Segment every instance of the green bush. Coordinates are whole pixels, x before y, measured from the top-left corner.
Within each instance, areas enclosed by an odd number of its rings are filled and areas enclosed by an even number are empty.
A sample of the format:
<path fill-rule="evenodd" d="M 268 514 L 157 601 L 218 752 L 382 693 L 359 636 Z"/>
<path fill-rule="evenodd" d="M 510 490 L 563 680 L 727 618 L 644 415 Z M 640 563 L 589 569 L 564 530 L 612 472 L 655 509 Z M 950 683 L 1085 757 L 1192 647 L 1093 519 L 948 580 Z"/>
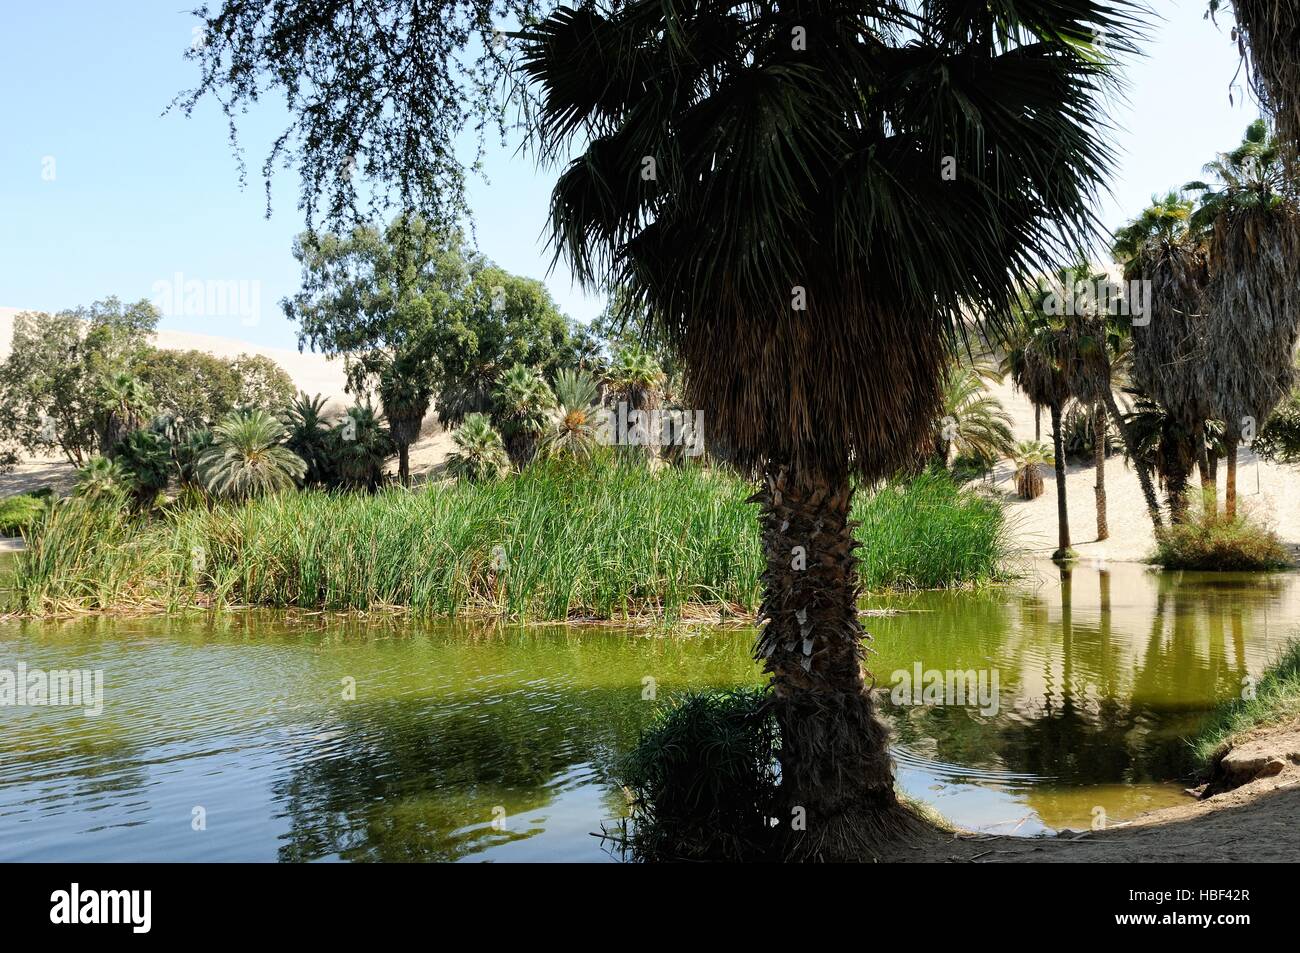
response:
<path fill-rule="evenodd" d="M 749 861 L 766 855 L 773 845 L 771 818 L 777 816 L 778 761 L 778 727 L 766 705 L 767 691 L 755 687 L 721 692 L 689 693 L 657 713 L 655 720 L 621 764 L 619 777 L 629 796 L 631 817 L 616 838 L 633 859 L 649 861 Z"/>
<path fill-rule="evenodd" d="M 1264 571 L 1288 568 L 1292 564 L 1289 552 L 1274 532 L 1259 524 L 1242 511 L 1230 519 L 1211 505 L 1199 505 L 1189 508 L 1186 522 L 1168 527 L 1157 543 L 1156 551 L 1151 561 L 1167 569 L 1234 571 Z"/>
<path fill-rule="evenodd" d="M 19 494 L 0 500 L 0 535 L 15 536 L 26 532 L 39 517 L 45 508 L 45 498 L 36 494 Z"/>
<path fill-rule="evenodd" d="M 1197 761 L 1203 770 L 1209 767 L 1221 749 L 1234 738 L 1256 727 L 1279 724 L 1300 716 L 1300 641 L 1293 641 L 1287 644 L 1279 658 L 1264 671 L 1255 687 L 1254 698 L 1238 698 L 1222 704 L 1209 715 L 1192 744 Z"/>

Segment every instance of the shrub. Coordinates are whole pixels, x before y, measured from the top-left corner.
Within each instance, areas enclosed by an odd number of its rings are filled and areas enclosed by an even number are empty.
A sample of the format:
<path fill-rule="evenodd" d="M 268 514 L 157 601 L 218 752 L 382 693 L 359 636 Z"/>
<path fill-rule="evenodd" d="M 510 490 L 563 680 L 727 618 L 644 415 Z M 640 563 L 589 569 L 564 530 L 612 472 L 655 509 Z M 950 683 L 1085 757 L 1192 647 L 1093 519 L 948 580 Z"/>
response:
<path fill-rule="evenodd" d="M 728 691 L 691 693 L 657 712 L 655 720 L 620 765 L 619 774 L 630 800 L 631 816 L 616 839 L 634 859 L 650 861 L 741 861 L 764 857 L 773 845 L 773 829 L 769 819 L 777 815 L 779 771 L 777 761 L 778 727 L 766 704 L 767 692 L 760 688 L 742 688 Z"/>
<path fill-rule="evenodd" d="M 1243 511 L 1230 519 L 1211 505 L 1200 505 L 1189 508 L 1185 522 L 1171 525 L 1157 542 L 1156 550 L 1151 561 L 1167 569 L 1226 571 L 1264 571 L 1288 568 L 1292 563 L 1289 553 L 1273 531 L 1259 524 Z"/>
<path fill-rule="evenodd" d="M 44 499 L 33 494 L 18 494 L 0 500 L 0 535 L 13 536 L 25 533 L 38 518 L 43 511 L 46 504 Z"/>

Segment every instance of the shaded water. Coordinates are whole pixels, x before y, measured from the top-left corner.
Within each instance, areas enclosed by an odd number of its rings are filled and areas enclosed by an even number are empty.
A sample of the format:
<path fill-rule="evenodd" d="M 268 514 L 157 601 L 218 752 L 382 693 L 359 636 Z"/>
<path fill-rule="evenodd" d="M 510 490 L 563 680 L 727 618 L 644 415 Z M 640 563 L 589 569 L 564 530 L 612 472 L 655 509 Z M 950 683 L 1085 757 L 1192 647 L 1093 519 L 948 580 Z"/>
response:
<path fill-rule="evenodd" d="M 367 622 L 256 614 L 0 624 L 0 669 L 102 669 L 105 711 L 94 718 L 75 708 L 0 707 L 0 860 L 457 860 L 606 859 L 594 832 L 623 809 L 610 769 L 651 716 L 650 685 L 662 700 L 677 690 L 758 682 L 747 629 L 665 638 L 604 628 L 472 626 L 388 620 Z M 1297 576 L 1155 573 L 1131 564 L 1078 568 L 1064 581 L 1049 563 L 1024 587 L 984 594 L 923 593 L 872 602 L 908 611 L 867 621 L 875 639 L 871 667 L 882 690 L 895 670 L 922 668 L 997 671 L 998 711 L 987 716 L 972 707 L 898 707 L 883 694 L 902 788 L 965 827 L 1021 833 L 1089 825 L 1099 809 L 1112 821 L 1183 799 L 1179 782 L 1188 765 L 1185 738 L 1214 701 L 1239 693 L 1243 678 L 1274 658 L 1300 616 Z"/>

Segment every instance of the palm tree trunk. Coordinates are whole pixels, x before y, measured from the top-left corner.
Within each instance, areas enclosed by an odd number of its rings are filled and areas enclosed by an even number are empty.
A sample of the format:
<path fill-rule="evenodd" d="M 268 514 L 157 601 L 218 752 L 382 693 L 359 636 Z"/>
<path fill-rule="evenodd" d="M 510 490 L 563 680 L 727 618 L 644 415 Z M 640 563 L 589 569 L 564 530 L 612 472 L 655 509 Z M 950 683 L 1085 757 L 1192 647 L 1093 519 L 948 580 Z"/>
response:
<path fill-rule="evenodd" d="M 1199 451 L 1197 464 L 1200 476 L 1202 500 L 1206 513 L 1211 516 L 1217 515 L 1217 480 L 1210 459 L 1209 451 L 1203 433 L 1196 438 Z"/>
<path fill-rule="evenodd" d="M 1053 403 L 1050 408 L 1053 433 L 1055 470 L 1058 510 L 1058 549 L 1053 555 L 1052 559 L 1068 559 L 1071 555 L 1071 544 L 1068 517 L 1066 485 L 1066 474 L 1063 436 L 1061 430 L 1061 407 L 1059 403 Z"/>
<path fill-rule="evenodd" d="M 1041 413 L 1042 407 L 1038 404 L 1034 404 L 1035 424 L 1035 441 L 1041 441 Z"/>
<path fill-rule="evenodd" d="M 398 456 L 399 478 L 403 487 L 410 487 L 409 457 L 409 445 L 405 443 L 401 443 L 398 447 Z"/>
<path fill-rule="evenodd" d="M 1235 518 L 1237 510 L 1237 471 L 1238 441 L 1230 436 L 1227 443 L 1227 461 L 1225 483 L 1225 515 L 1230 520 Z"/>
<path fill-rule="evenodd" d="M 866 682 L 864 639 L 869 638 L 859 623 L 856 542 L 849 516 L 853 492 L 849 476 L 774 467 L 768 470 L 763 488 L 750 499 L 762 505 L 760 518 L 766 567 L 762 577 L 764 593 L 758 620 L 763 626 L 754 651 L 769 675 L 773 710 L 781 731 L 781 785 L 787 815 L 779 820 L 790 835 L 784 851 L 792 859 L 861 860 L 870 857 L 874 846 L 909 829 L 915 822 L 896 800 L 885 725 L 877 718 Z"/>
<path fill-rule="evenodd" d="M 1146 462 L 1137 452 L 1127 424 L 1124 420 L 1113 393 L 1108 391 L 1104 398 L 1107 409 L 1124 445 L 1126 453 L 1137 473 L 1154 531 L 1157 539 L 1163 534 L 1164 528 L 1159 502 L 1151 472 Z"/>
<path fill-rule="evenodd" d="M 1093 412 L 1096 511 L 1097 515 L 1097 540 L 1101 541 L 1109 538 L 1105 481 L 1105 459 L 1106 419 L 1104 406 L 1098 405 Z"/>

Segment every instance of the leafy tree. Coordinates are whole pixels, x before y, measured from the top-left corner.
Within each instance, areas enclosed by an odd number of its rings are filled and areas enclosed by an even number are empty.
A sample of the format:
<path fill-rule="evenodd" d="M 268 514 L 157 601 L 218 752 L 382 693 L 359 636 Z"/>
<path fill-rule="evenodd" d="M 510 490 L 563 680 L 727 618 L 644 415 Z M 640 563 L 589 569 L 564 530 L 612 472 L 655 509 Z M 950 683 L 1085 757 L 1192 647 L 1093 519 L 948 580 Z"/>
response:
<path fill-rule="evenodd" d="M 260 409 L 276 415 L 287 408 L 296 395 L 296 388 L 292 377 L 272 359 L 264 355 L 254 354 L 241 354 L 230 360 L 231 373 L 238 382 L 238 388 L 232 408 Z"/>
<path fill-rule="evenodd" d="M 447 458 L 447 472 L 457 478 L 476 482 L 486 480 L 497 479 L 509 470 L 510 464 L 501 436 L 492 425 L 490 418 L 486 414 L 473 413 L 467 415 L 461 426 L 454 431 L 453 438 L 456 448 Z"/>
<path fill-rule="evenodd" d="M 80 466 L 92 453 L 111 450 L 116 434 L 107 445 L 101 442 L 102 420 L 99 382 L 132 370 L 150 349 L 149 340 L 156 326 L 159 314 L 146 300 L 125 306 L 114 297 L 83 307 L 54 313 L 22 312 L 16 315 L 10 353 L 0 368 L 0 442 L 28 453 L 60 452 L 72 464 Z"/>
<path fill-rule="evenodd" d="M 476 257 L 466 255 L 459 233 L 438 233 L 417 217 L 399 217 L 383 230 L 361 224 L 345 235 L 303 233 L 295 242 L 294 254 L 302 266 L 302 291 L 281 303 L 287 316 L 300 324 L 300 345 L 346 359 L 349 391 L 360 396 L 376 388 L 399 455 L 399 474 L 403 484 L 409 484 L 409 446 L 416 438 L 432 397 L 439 351 L 471 273 L 482 265 Z"/>
<path fill-rule="evenodd" d="M 253 497 L 292 489 L 304 474 L 306 467 L 303 460 L 283 445 L 287 435 L 284 427 L 274 416 L 261 409 L 232 411 L 213 428 L 213 444 L 198 459 L 197 468 L 206 490 L 215 497 L 233 500 L 245 500 Z"/>
<path fill-rule="evenodd" d="M 570 323 L 556 308 L 545 286 L 539 281 L 515 276 L 491 265 L 475 273 L 448 325 L 440 330 L 436 344 L 440 364 L 436 402 L 441 423 L 457 425 L 467 413 L 493 411 L 493 393 L 502 374 L 516 363 L 533 367 L 549 377 L 572 361 L 574 345 L 570 337 Z"/>

